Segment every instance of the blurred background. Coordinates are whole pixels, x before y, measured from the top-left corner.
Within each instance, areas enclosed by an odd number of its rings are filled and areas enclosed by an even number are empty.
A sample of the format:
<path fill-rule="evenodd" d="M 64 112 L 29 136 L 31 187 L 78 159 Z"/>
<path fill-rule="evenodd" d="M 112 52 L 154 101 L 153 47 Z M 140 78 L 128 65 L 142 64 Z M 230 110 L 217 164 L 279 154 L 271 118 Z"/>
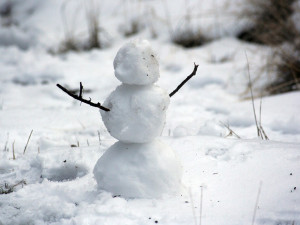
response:
<path fill-rule="evenodd" d="M 50 55 L 59 57 L 70 52 L 79 52 L 97 50 L 108 51 L 112 48 L 120 46 L 120 42 L 134 38 L 144 38 L 152 40 L 159 40 L 163 43 L 187 49 L 206 45 L 222 38 L 231 37 L 241 41 L 265 47 L 268 52 L 265 56 L 264 62 L 259 64 L 261 71 L 253 74 L 254 86 L 258 84 L 259 91 L 258 95 L 275 94 L 299 89 L 299 72 L 300 64 L 299 60 L 300 42 L 299 34 L 300 26 L 300 3 L 296 0 L 180 0 L 173 1 L 169 0 L 126 0 L 118 1 L 92 0 L 54 1 L 20 0 L 1 0 L 0 5 L 0 42 L 2 54 L 2 64 L 9 53 L 5 53 L 3 48 L 12 46 L 25 51 L 32 48 L 45 50 Z M 55 80 L 55 76 L 45 77 L 39 81 L 35 78 L 28 75 L 14 78 L 14 82 L 23 85 L 38 82 L 44 84 Z M 9 72 L 1 71 L 2 81 L 9 76 Z M 212 58 L 211 61 L 228 60 L 229 54 L 227 58 L 217 59 Z M 268 82 L 265 82 L 264 76 L 268 76 Z M 264 80 L 262 85 L 259 79 Z"/>
<path fill-rule="evenodd" d="M 299 90 L 300 64 L 300 0 L 294 0 L 114 0 L 53 0 L 49 1 L 27 0 L 0 0 L 0 115 L 1 141 L 10 145 L 14 141 L 7 136 L 21 140 L 15 142 L 21 146 L 31 130 L 35 130 L 36 146 L 41 146 L 45 138 L 49 142 L 71 145 L 86 141 L 89 137 L 97 144 L 98 138 L 97 130 L 105 137 L 109 138 L 97 111 L 80 104 L 63 93 L 55 86 L 58 82 L 76 94 L 79 90 L 79 82 L 83 82 L 85 97 L 102 103 L 119 83 L 114 74 L 112 62 L 118 49 L 126 42 L 136 39 L 148 39 L 159 56 L 161 78 L 157 83 L 170 92 L 192 71 L 194 62 L 199 64 L 198 73 L 172 101 L 166 126 L 163 135 L 172 135 L 177 130 L 178 135 L 184 135 L 203 134 L 224 135 L 224 131 L 219 121 L 232 125 L 243 135 L 249 137 L 249 126 L 254 126 L 251 109 L 243 111 L 241 106 L 232 106 L 251 98 L 251 90 L 258 101 L 262 97 Z M 281 124 L 274 119 L 280 116 L 267 114 L 264 122 L 274 138 L 281 139 L 283 133 L 288 135 L 300 132 L 298 128 L 290 129 L 291 125 L 300 123 L 293 113 L 292 118 L 281 118 Z M 278 111 L 275 103 L 267 109 Z M 296 99 L 298 95 L 292 95 L 289 99 Z M 299 140 L 297 135 L 290 140 Z"/>

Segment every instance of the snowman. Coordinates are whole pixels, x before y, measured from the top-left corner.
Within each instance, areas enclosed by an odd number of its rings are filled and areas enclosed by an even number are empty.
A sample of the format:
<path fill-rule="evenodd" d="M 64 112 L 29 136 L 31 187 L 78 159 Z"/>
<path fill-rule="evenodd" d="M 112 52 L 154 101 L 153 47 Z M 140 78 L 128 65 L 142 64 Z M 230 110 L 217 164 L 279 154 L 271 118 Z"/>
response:
<path fill-rule="evenodd" d="M 181 183 L 182 169 L 180 162 L 172 149 L 168 146 L 156 138 L 161 135 L 165 122 L 166 116 L 166 112 L 170 102 L 170 97 L 176 93 L 191 77 L 195 75 L 198 66 L 196 64 L 192 74 L 185 80 L 170 94 L 155 84 L 159 77 L 159 65 L 156 56 L 147 40 L 126 43 L 118 52 L 113 62 L 116 78 L 122 82 L 107 98 L 103 104 L 91 102 L 82 98 L 82 85 L 80 82 L 80 90 L 79 97 L 73 94 L 59 84 L 57 86 L 74 98 L 83 102 L 99 108 L 104 123 L 109 133 L 119 141 L 106 150 L 104 154 L 100 157 L 95 166 L 93 172 L 99 189 L 110 192 L 114 195 L 129 198 L 158 198 L 165 194 L 175 194 L 180 192 L 182 187 Z"/>

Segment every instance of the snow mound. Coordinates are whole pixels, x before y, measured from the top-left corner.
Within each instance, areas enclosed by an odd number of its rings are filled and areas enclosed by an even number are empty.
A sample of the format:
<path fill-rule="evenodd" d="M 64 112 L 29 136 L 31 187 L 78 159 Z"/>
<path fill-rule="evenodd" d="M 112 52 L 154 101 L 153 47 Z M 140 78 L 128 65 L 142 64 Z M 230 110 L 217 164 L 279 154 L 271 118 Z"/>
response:
<path fill-rule="evenodd" d="M 121 47 L 116 56 L 114 62 L 115 76 L 122 82 L 128 84 L 142 85 L 146 85 L 151 84 L 157 81 L 159 77 L 159 65 L 155 55 L 148 41 L 144 40 L 143 41 L 139 41 L 128 43 Z"/>
<path fill-rule="evenodd" d="M 23 30 L 22 30 L 15 26 L 12 26 L 8 27 L 0 27 L 0 46 L 16 46 L 23 50 L 25 50 L 27 49 L 35 43 L 35 39 L 32 34 L 29 33 Z"/>
<path fill-rule="evenodd" d="M 115 195 L 121 195 L 122 197 L 133 198 L 158 198 L 165 194 L 175 194 L 180 192 L 181 188 L 181 184 L 182 168 L 180 163 L 172 149 L 160 142 L 156 140 L 150 143 L 138 144 L 117 142 L 106 151 L 96 164 L 94 170 L 94 175 L 99 188 L 111 192 Z"/>
<path fill-rule="evenodd" d="M 108 112 L 101 110 L 102 119 L 107 129 L 112 136 L 119 140 L 124 142 L 143 143 L 149 142 L 161 134 L 165 123 L 166 113 L 170 100 L 167 92 L 159 87 L 154 85 L 142 86 L 122 84 L 116 88 L 116 90 L 111 93 L 106 100 L 103 105 L 111 110 Z"/>

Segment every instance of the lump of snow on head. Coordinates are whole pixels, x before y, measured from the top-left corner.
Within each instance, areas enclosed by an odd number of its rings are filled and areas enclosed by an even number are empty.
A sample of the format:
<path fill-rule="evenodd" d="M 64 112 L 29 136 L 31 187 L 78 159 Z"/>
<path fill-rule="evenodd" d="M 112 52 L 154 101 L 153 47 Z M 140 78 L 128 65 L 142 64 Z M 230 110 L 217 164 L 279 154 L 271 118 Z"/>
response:
<path fill-rule="evenodd" d="M 115 76 L 122 82 L 127 84 L 142 85 L 147 85 L 152 84 L 158 80 L 159 76 L 159 65 L 155 55 L 148 41 L 144 40 L 125 44 L 118 52 L 114 60 Z"/>

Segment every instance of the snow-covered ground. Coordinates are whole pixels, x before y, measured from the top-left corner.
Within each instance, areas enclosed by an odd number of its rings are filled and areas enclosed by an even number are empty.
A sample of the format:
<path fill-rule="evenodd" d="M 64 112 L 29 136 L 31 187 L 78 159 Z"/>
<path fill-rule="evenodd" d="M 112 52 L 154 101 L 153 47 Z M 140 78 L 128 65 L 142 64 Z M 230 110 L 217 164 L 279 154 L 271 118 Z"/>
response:
<path fill-rule="evenodd" d="M 300 91 L 262 98 L 261 123 L 270 140 L 260 140 L 257 135 L 251 100 L 242 100 L 249 97 L 246 53 L 249 59 L 251 78 L 259 77 L 258 86 L 270 78 L 263 74 L 261 69 L 271 49 L 264 47 L 243 43 L 232 37 L 243 24 L 232 12 L 243 6 L 242 1 L 196 1 L 138 1 L 131 3 L 127 1 L 101 1 L 100 25 L 109 33 L 106 49 L 60 54 L 53 54 L 58 48 L 64 37 L 64 32 L 61 12 L 63 0 L 41 1 L 16 1 L 11 20 L 17 25 L 0 28 L 0 184 L 3 190 L 7 190 L 4 184 L 13 185 L 24 180 L 26 184 L 17 185 L 12 193 L 0 195 L 0 224 L 51 224 L 132 225 L 155 224 L 182 225 L 201 224 L 233 225 L 251 224 L 255 214 L 254 224 L 300 224 Z M 93 169 L 100 156 L 117 141 L 106 130 L 98 110 L 72 99 L 55 86 L 59 83 L 71 89 L 79 88 L 79 82 L 83 83 L 86 98 L 102 102 L 120 83 L 114 75 L 113 60 L 118 50 L 124 43 L 137 38 L 148 38 L 159 59 L 161 76 L 157 84 L 170 93 L 193 69 L 193 62 L 199 64 L 198 72 L 171 100 L 167 113 L 167 122 L 159 140 L 172 147 L 179 157 L 183 166 L 183 181 L 185 188 L 180 196 L 167 195 L 159 199 L 126 199 L 98 189 L 93 175 Z M 185 15 L 185 11 L 203 15 L 195 22 L 212 37 L 222 37 L 204 46 L 190 49 L 184 49 L 170 42 L 169 29 L 175 29 Z M 77 0 L 67 4 L 64 14 L 79 40 L 85 40 L 84 2 Z M 134 36 L 124 37 L 119 28 L 135 17 L 146 23 L 146 28 Z M 222 124 L 228 124 L 233 131 L 241 137 L 227 136 L 229 132 Z M 260 98 L 255 99 L 256 112 L 259 118 Z M 32 129 L 32 134 L 24 155 L 24 148 Z M 159 36 L 153 39 L 152 25 Z"/>

